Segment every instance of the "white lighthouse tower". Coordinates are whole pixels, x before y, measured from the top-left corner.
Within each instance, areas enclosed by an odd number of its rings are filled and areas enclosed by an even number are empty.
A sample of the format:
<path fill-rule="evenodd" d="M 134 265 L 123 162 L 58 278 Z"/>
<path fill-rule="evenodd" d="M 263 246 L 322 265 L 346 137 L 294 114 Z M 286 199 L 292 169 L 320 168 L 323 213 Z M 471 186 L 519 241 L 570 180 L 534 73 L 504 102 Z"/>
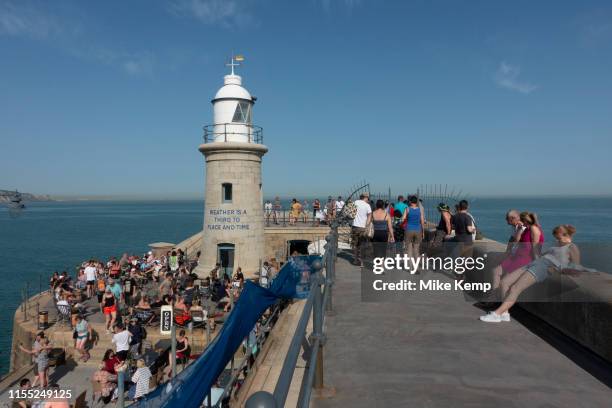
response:
<path fill-rule="evenodd" d="M 206 164 L 204 221 L 202 248 L 197 272 L 201 277 L 208 276 L 209 271 L 218 263 L 226 274 L 232 274 L 237 267 L 241 267 L 246 277 L 253 277 L 260 266 L 264 251 L 264 230 L 261 169 L 262 156 L 269 150 L 263 143 L 263 129 L 253 125 L 253 107 L 256 99 L 242 85 L 242 78 L 233 71 L 243 57 L 232 57 L 230 64 L 231 73 L 224 76 L 224 84 L 218 91 L 212 101 L 213 107 L 213 124 L 204 126 L 204 143 L 199 146 L 199 151 L 204 155 Z"/>

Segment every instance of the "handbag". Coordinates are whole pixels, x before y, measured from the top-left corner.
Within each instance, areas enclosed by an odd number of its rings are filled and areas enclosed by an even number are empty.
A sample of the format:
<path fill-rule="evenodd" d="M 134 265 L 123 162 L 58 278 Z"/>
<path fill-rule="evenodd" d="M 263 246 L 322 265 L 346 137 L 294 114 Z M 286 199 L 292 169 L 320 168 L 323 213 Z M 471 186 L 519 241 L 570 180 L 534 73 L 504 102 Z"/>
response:
<path fill-rule="evenodd" d="M 366 225 L 366 229 L 365 233 L 366 237 L 371 239 L 374 235 L 374 227 L 373 222 L 371 222 Z"/>

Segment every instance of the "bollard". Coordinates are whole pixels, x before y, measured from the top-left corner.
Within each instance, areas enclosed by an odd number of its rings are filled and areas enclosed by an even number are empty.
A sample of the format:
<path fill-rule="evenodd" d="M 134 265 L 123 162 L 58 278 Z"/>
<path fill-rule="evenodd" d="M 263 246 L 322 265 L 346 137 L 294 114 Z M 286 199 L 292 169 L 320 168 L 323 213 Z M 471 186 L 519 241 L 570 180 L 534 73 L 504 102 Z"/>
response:
<path fill-rule="evenodd" d="M 271 394 L 265 391 L 259 391 L 252 394 L 246 401 L 245 408 L 277 408 L 277 403 L 274 398 Z"/>
<path fill-rule="evenodd" d="M 171 364 L 172 373 L 172 377 L 173 379 L 176 375 L 177 364 L 176 359 L 176 327 L 174 323 L 175 322 L 172 322 L 171 331 L 171 358 L 172 366 Z"/>

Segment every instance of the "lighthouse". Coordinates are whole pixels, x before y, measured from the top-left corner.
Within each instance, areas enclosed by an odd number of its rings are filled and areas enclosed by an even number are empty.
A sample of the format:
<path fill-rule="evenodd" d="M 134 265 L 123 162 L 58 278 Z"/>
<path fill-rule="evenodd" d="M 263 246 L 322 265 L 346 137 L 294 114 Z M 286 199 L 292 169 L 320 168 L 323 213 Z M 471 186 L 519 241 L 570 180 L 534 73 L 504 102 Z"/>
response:
<path fill-rule="evenodd" d="M 205 198 L 203 235 L 200 259 L 196 273 L 201 277 L 208 276 L 208 272 L 220 264 L 219 277 L 224 273 L 230 276 L 240 266 L 246 278 L 253 277 L 260 267 L 264 251 L 264 229 L 261 168 L 262 158 L 268 150 L 263 143 L 263 128 L 253 125 L 253 109 L 256 99 L 242 86 L 242 78 L 235 73 L 235 68 L 244 58 L 235 55 L 227 65 L 231 68 L 230 74 L 224 76 L 223 86 L 219 89 L 212 100 L 213 110 L 213 123 L 204 127 L 204 142 L 198 147 L 205 160 Z"/>

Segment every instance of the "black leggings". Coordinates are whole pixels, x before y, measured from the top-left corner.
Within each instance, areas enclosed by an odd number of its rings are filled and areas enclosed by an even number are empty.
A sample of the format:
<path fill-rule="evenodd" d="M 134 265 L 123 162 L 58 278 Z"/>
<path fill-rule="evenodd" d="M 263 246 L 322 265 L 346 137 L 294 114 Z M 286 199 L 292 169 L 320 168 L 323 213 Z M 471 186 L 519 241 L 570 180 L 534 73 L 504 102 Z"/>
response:
<path fill-rule="evenodd" d="M 385 257 L 387 249 L 388 243 L 388 230 L 375 230 L 374 235 L 372 239 L 373 247 L 373 254 L 375 258 L 381 257 Z"/>

